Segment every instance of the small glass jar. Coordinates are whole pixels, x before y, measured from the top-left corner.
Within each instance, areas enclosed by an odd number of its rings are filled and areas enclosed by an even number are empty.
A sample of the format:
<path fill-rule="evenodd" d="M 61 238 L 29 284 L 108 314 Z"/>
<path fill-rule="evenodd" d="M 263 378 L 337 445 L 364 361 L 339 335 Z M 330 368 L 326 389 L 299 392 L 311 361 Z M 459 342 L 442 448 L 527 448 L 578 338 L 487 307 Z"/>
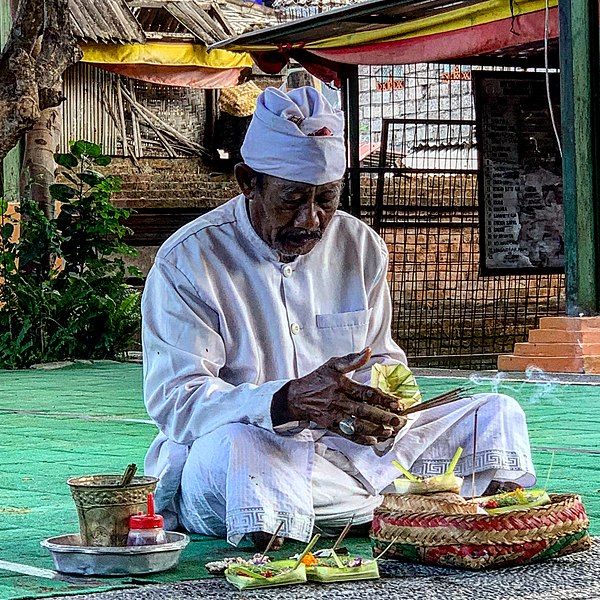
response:
<path fill-rule="evenodd" d="M 163 544 L 167 542 L 166 534 L 163 528 L 158 527 L 146 528 L 139 528 L 130 528 L 127 541 L 127 546 L 145 546 Z"/>

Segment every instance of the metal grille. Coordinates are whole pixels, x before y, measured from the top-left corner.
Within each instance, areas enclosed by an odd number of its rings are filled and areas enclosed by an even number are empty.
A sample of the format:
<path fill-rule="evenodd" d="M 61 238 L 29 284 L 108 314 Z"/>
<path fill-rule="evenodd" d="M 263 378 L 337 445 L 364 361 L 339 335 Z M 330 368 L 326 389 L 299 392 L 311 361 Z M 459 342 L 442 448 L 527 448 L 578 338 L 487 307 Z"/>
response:
<path fill-rule="evenodd" d="M 471 368 L 495 368 L 498 354 L 512 352 L 515 342 L 523 341 L 540 316 L 557 314 L 563 310 L 564 288 L 563 275 L 523 275 L 479 276 L 478 192 L 475 119 L 470 74 L 473 67 L 449 65 L 361 67 L 359 78 L 361 121 L 361 217 L 381 233 L 391 251 L 389 276 L 394 309 L 393 326 L 396 339 L 416 366 Z"/>

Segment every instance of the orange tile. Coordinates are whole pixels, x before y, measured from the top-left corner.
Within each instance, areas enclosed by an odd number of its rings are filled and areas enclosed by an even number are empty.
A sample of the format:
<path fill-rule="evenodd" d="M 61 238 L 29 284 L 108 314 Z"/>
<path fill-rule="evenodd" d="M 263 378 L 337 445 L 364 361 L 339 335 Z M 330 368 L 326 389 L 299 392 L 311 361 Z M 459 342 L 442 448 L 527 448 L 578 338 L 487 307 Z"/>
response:
<path fill-rule="evenodd" d="M 525 343 L 516 343 L 514 353 L 517 356 L 532 356 L 551 357 L 555 356 L 572 357 L 577 357 L 581 356 L 585 353 L 590 354 L 600 354 L 600 344 L 586 345 L 582 343 L 565 343 L 561 342 L 553 343 L 534 343 L 529 342 Z"/>
<path fill-rule="evenodd" d="M 501 371 L 515 371 L 524 372 L 528 367 L 532 366 L 537 367 L 547 372 L 559 373 L 563 372 L 568 373 L 584 373 L 584 361 L 582 357 L 555 356 L 551 357 L 518 356 L 510 355 L 500 355 L 498 361 L 498 369 Z"/>
<path fill-rule="evenodd" d="M 542 317 L 540 320 L 539 329 L 557 329 L 567 331 L 577 331 L 600 330 L 600 317 L 575 317 L 560 316 L 556 317 Z"/>
<path fill-rule="evenodd" d="M 590 329 L 578 332 L 574 331 L 567 331 L 556 329 L 536 329 L 529 331 L 529 342 L 534 343 L 583 343 L 584 345 L 591 344 L 600 344 L 600 331 Z"/>

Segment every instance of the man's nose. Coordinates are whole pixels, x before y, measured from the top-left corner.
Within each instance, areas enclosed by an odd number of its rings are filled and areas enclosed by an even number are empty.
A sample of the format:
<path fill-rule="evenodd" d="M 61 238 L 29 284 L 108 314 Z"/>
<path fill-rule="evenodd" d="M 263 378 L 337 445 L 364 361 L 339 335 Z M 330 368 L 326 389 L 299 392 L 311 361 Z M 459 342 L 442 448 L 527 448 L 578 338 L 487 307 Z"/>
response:
<path fill-rule="evenodd" d="M 295 221 L 295 227 L 311 231 L 319 229 L 320 225 L 318 209 L 313 202 L 308 202 L 301 207 L 298 212 Z"/>

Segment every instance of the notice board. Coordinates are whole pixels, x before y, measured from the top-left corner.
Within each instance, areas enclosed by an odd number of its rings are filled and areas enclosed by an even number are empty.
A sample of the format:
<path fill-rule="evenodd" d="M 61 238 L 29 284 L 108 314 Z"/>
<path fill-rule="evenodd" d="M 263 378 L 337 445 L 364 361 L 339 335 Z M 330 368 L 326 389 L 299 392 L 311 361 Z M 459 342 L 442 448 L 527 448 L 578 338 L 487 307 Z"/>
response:
<path fill-rule="evenodd" d="M 477 125 L 481 271 L 483 275 L 526 273 L 561 273 L 564 268 L 564 259 L 562 189 L 562 164 L 557 141 L 552 126 L 548 102 L 545 73 L 504 72 L 496 71 L 472 71 Z M 550 76 L 550 91 L 557 128 L 560 136 L 559 79 L 553 72 Z"/>

